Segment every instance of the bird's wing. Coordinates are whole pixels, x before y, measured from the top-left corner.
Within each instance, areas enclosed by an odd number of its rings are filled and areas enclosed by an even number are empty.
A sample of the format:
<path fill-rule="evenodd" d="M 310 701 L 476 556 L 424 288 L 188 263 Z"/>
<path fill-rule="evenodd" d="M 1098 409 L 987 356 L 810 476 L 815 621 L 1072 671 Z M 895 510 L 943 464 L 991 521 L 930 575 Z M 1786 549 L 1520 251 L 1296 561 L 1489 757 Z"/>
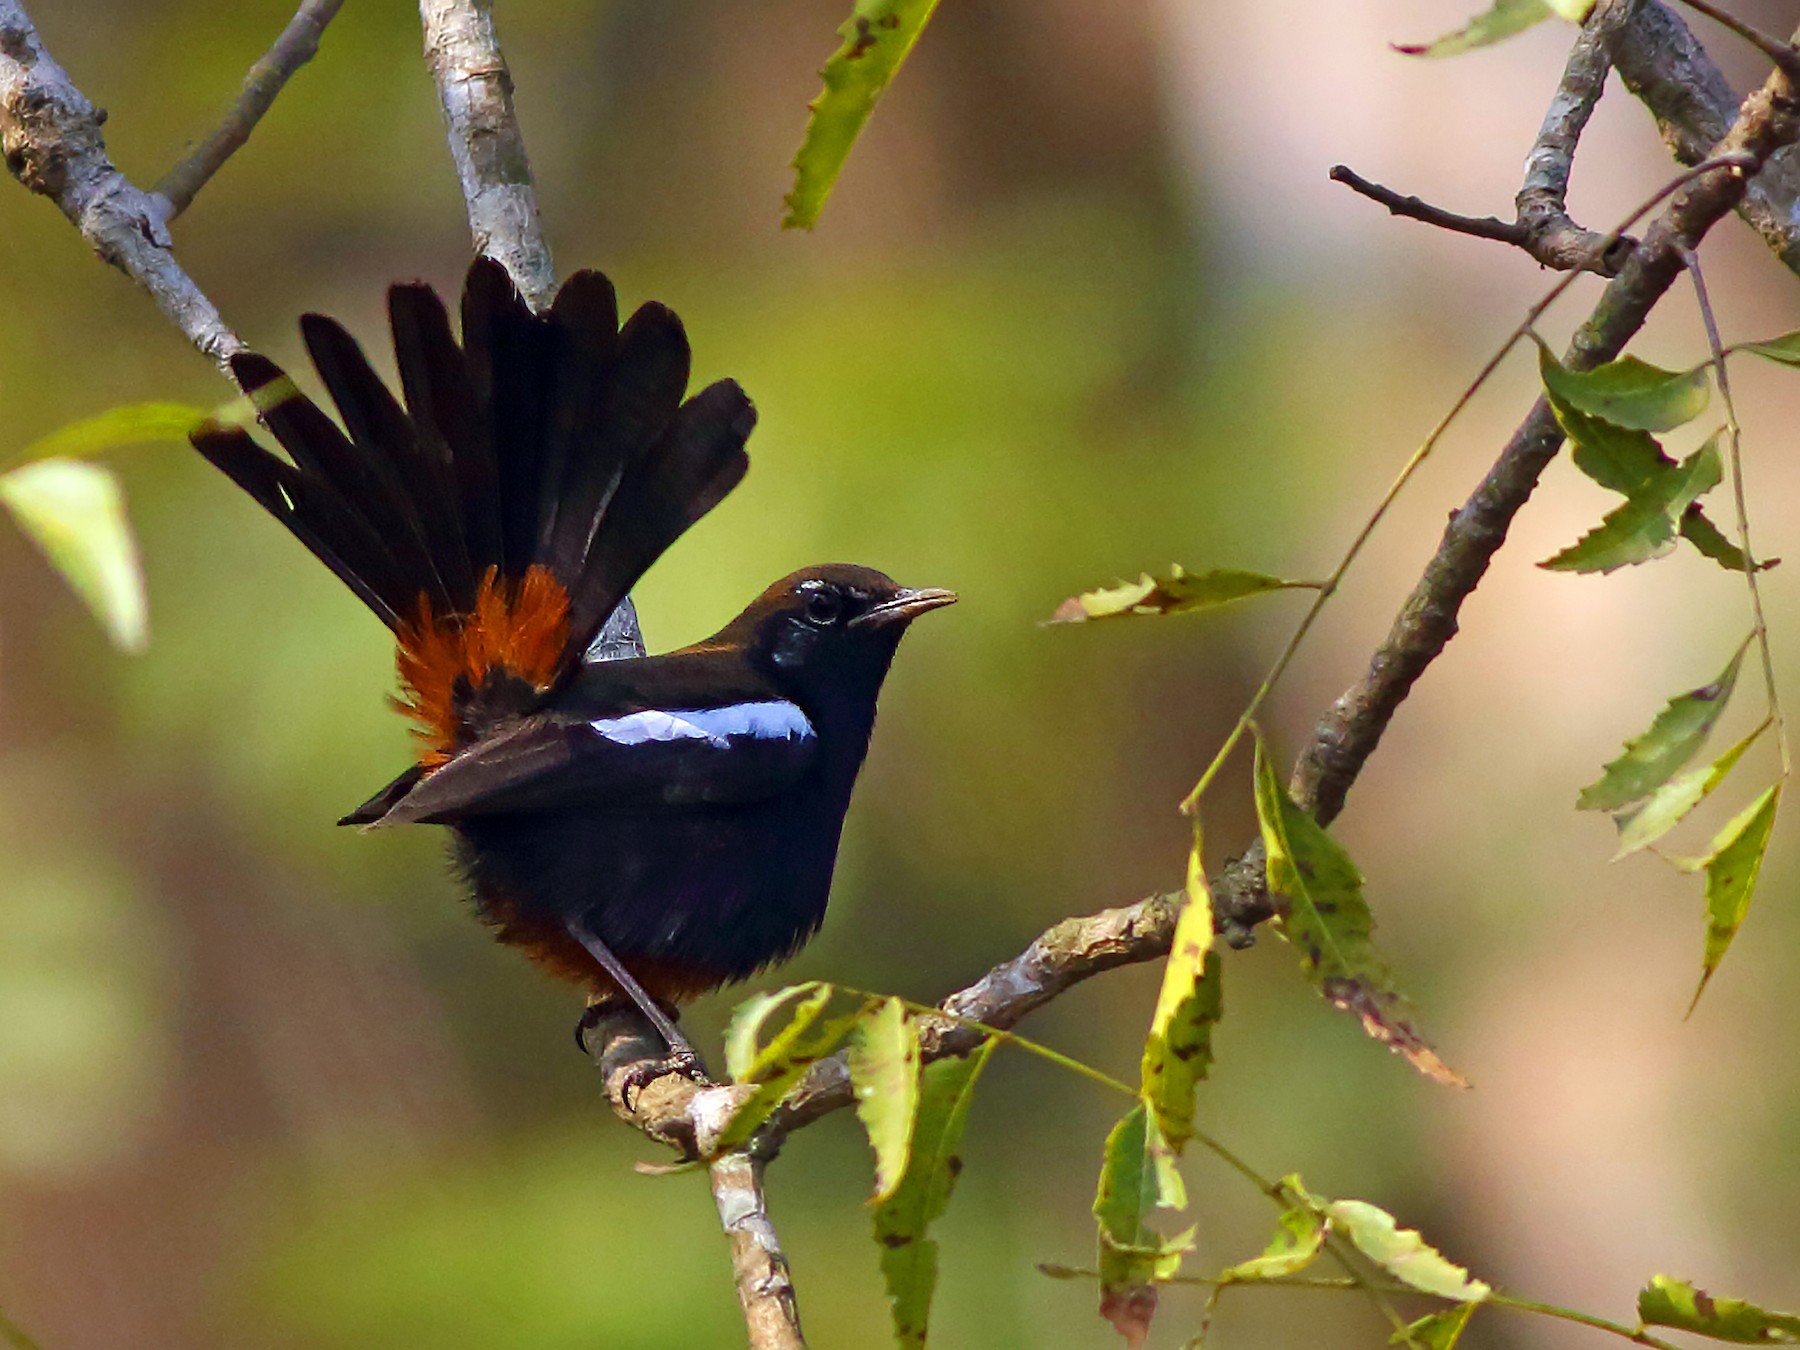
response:
<path fill-rule="evenodd" d="M 768 798 L 797 783 L 813 766 L 817 753 L 817 733 L 799 706 L 781 698 L 761 697 L 700 707 L 638 710 L 583 718 L 565 712 L 538 714 L 476 744 L 407 786 L 403 777 L 344 820 L 349 824 L 449 823 L 470 816 L 567 810 L 575 808 L 649 811 L 747 803 Z"/>

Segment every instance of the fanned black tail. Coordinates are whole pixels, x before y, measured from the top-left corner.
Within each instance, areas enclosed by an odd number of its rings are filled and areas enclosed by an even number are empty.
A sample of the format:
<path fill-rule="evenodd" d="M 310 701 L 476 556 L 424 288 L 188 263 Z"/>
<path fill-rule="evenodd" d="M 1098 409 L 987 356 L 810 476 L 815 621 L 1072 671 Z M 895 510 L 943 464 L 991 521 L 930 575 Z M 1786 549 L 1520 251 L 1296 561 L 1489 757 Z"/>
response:
<path fill-rule="evenodd" d="M 336 321 L 311 313 L 300 320 L 304 343 L 343 421 L 342 430 L 265 358 L 251 353 L 234 357 L 231 368 L 292 464 L 261 449 L 242 428 L 209 422 L 192 433 L 195 446 L 286 527 L 398 635 L 417 623 L 423 602 L 438 617 L 472 614 L 489 572 L 516 587 L 534 567 L 546 569 L 568 594 L 567 636 L 556 664 L 556 680 L 572 671 L 607 617 L 660 554 L 739 482 L 748 466 L 744 446 L 756 416 L 738 384 L 721 380 L 683 402 L 691 361 L 683 326 L 667 307 L 646 303 L 620 327 L 613 287 L 599 272 L 579 272 L 564 284 L 546 314 L 532 315 L 500 264 L 483 257 L 470 268 L 462 300 L 462 344 L 456 342 L 444 304 L 425 284 L 398 284 L 389 291 L 389 313 L 405 405 L 379 380 L 356 341 Z"/>

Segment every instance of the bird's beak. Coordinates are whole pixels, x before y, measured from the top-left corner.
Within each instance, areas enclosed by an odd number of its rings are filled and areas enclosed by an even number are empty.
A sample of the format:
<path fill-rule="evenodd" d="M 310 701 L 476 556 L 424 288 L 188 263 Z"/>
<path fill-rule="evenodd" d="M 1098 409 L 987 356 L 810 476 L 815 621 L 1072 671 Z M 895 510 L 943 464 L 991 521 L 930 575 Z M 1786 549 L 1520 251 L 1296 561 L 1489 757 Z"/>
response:
<path fill-rule="evenodd" d="M 869 609 L 851 620 L 850 627 L 869 626 L 882 627 L 896 623 L 905 623 L 928 611 L 955 603 L 958 598 L 954 591 L 938 588 L 901 589 L 890 599 Z"/>

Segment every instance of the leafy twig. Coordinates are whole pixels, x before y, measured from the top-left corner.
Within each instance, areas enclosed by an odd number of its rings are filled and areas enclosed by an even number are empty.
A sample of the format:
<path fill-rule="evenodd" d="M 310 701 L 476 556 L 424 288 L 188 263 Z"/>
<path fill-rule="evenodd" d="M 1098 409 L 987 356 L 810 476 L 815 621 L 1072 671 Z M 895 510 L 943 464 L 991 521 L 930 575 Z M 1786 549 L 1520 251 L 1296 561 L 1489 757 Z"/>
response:
<path fill-rule="evenodd" d="M 165 220 L 175 218 L 190 205 L 199 191 L 246 141 L 290 77 L 317 53 L 320 36 L 342 6 L 343 0 L 305 0 L 268 51 L 250 68 L 238 97 L 218 127 L 202 143 L 167 172 L 151 191 L 166 202 Z"/>

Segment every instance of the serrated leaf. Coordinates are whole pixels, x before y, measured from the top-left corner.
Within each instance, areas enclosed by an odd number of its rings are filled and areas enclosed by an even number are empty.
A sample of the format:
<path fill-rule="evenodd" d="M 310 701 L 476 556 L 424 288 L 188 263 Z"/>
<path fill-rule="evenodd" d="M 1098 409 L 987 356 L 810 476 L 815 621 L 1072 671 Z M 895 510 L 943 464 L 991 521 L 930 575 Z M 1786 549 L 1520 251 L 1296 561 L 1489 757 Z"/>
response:
<path fill-rule="evenodd" d="M 1191 574 L 1176 563 L 1165 577 L 1144 573 L 1137 582 L 1088 591 L 1062 601 L 1049 622 L 1058 624 L 1137 615 L 1161 615 L 1192 612 L 1222 606 L 1244 598 L 1281 589 L 1317 589 L 1320 583 L 1289 580 L 1249 571 L 1218 568 Z"/>
<path fill-rule="evenodd" d="M 1447 1085 L 1467 1086 L 1467 1081 L 1442 1061 L 1411 1024 L 1409 1012 L 1372 940 L 1373 918 L 1362 892 L 1362 876 L 1347 853 L 1315 820 L 1292 802 L 1277 780 L 1259 729 L 1256 730 L 1255 807 L 1266 850 L 1268 886 L 1290 902 L 1277 920 L 1278 931 L 1300 951 L 1305 972 L 1332 1006 L 1356 1015 L 1367 1034 L 1399 1054 L 1426 1076 Z"/>
<path fill-rule="evenodd" d="M 929 1313 L 937 1272 L 937 1243 L 926 1236 L 929 1226 L 944 1213 L 963 1164 L 958 1153 L 975 1084 L 996 1043 L 989 1039 L 967 1057 L 940 1059 L 925 1067 L 920 1076 L 919 1101 L 906 1168 L 891 1196 L 874 1208 L 874 1235 L 881 1252 L 880 1263 L 890 1302 L 897 1344 L 904 1350 L 917 1350 L 925 1345 Z"/>
<path fill-rule="evenodd" d="M 1713 1296 L 1687 1282 L 1656 1274 L 1638 1296 L 1638 1315 L 1643 1323 L 1689 1331 L 1721 1341 L 1755 1344 L 1800 1344 L 1800 1315 L 1767 1310 L 1738 1299 Z"/>
<path fill-rule="evenodd" d="M 1708 766 L 1677 775 L 1657 789 L 1634 810 L 1615 817 L 1621 833 L 1614 862 L 1662 837 L 1717 788 L 1742 756 L 1770 724 L 1766 721 Z"/>
<path fill-rule="evenodd" d="M 1158 1210 L 1180 1210 L 1186 1207 L 1186 1193 L 1172 1150 L 1145 1103 L 1141 1102 L 1109 1133 L 1093 1211 L 1098 1224 L 1098 1260 L 1100 1275 L 1100 1312 L 1135 1350 L 1146 1338 L 1157 1303 L 1156 1285 L 1174 1277 L 1183 1254 L 1192 1248 L 1194 1228 L 1167 1239 L 1149 1226 L 1149 1218 Z"/>
<path fill-rule="evenodd" d="M 1279 1279 L 1300 1273 L 1314 1261 L 1322 1249 L 1325 1235 L 1325 1220 L 1315 1207 L 1304 1200 L 1285 1209 L 1278 1220 L 1276 1231 L 1260 1255 L 1227 1268 L 1219 1277 L 1221 1281 Z M 1290 1196 L 1303 1197 L 1297 1175 L 1284 1178 L 1284 1188 Z"/>
<path fill-rule="evenodd" d="M 1691 504 L 1722 481 L 1722 465 L 1715 436 L 1687 459 L 1653 479 L 1574 544 L 1538 564 L 1542 568 L 1583 573 L 1605 573 L 1665 556 L 1672 551 L 1680 523 Z"/>
<path fill-rule="evenodd" d="M 1800 331 L 1794 331 L 1769 340 L 1740 344 L 1730 349 L 1735 352 L 1740 351 L 1752 353 L 1784 365 L 1800 367 Z"/>
<path fill-rule="evenodd" d="M 1474 17 L 1459 28 L 1428 43 L 1416 44 L 1395 44 L 1395 50 L 1404 54 L 1432 58 L 1446 58 L 1501 41 L 1552 17 L 1554 12 L 1548 0 L 1496 0 L 1490 9 Z"/>
<path fill-rule="evenodd" d="M 1399 1228 L 1395 1218 L 1377 1206 L 1358 1200 L 1340 1200 L 1327 1203 L 1324 1210 L 1333 1228 L 1345 1235 L 1359 1251 L 1401 1282 L 1424 1293 L 1467 1302 L 1478 1302 L 1488 1297 L 1492 1289 L 1428 1245 L 1417 1230 Z"/>
<path fill-rule="evenodd" d="M 1474 1302 L 1462 1302 L 1449 1309 L 1423 1317 L 1390 1337 L 1390 1344 L 1413 1346 L 1423 1350 L 1453 1350 L 1467 1326 L 1478 1304 Z"/>
<path fill-rule="evenodd" d="M 1742 923 L 1752 899 L 1778 809 L 1781 783 L 1770 786 L 1715 837 L 1706 862 L 1706 900 L 1707 922 L 1702 976 L 1692 1002 L 1696 1005 Z"/>
<path fill-rule="evenodd" d="M 1194 844 L 1190 854 L 1185 902 L 1178 921 L 1141 1064 L 1142 1092 L 1171 1148 L 1178 1154 L 1192 1135 L 1196 1087 L 1206 1076 L 1212 1062 L 1211 1031 L 1222 1015 L 1221 965 L 1217 953 L 1211 950 L 1214 934 L 1211 895 L 1204 875 L 1201 832 L 1196 820 Z"/>
<path fill-rule="evenodd" d="M 906 1171 L 919 1097 L 920 1050 L 917 1031 L 901 999 L 887 997 L 859 1020 L 850 1034 L 847 1060 L 857 1111 L 876 1157 L 876 1179 L 871 1204 L 890 1199 Z"/>
<path fill-rule="evenodd" d="M 862 1007 L 831 1017 L 824 1013 L 837 991 L 833 985 L 811 982 L 747 1000 L 735 1013 L 726 1038 L 727 1067 L 735 1082 L 756 1084 L 755 1091 L 742 1102 L 718 1139 L 716 1151 L 725 1152 L 749 1139 L 811 1065 L 836 1051 L 863 1013 Z M 776 1010 L 792 1005 L 792 1018 L 764 1044 L 760 1042 L 763 1028 Z"/>
<path fill-rule="evenodd" d="M 851 150 L 876 103 L 913 48 L 936 7 L 938 0 L 856 0 L 850 19 L 838 30 L 845 41 L 820 72 L 825 86 L 809 106 L 810 114 L 803 141 L 794 159 L 795 183 L 787 198 L 783 228 L 813 228 Z"/>
<path fill-rule="evenodd" d="M 1698 505 L 1690 505 L 1680 519 L 1680 534 L 1702 554 L 1728 570 L 1742 573 L 1749 569 L 1743 551 L 1735 544 L 1706 516 Z M 1756 562 L 1756 571 L 1761 572 L 1779 565 L 1780 558 L 1768 558 Z"/>
<path fill-rule="evenodd" d="M 1688 764 L 1707 738 L 1731 697 L 1748 643 L 1741 645 L 1716 680 L 1671 699 L 1644 733 L 1627 741 L 1621 756 L 1605 764 L 1601 779 L 1581 790 L 1575 807 L 1581 810 L 1619 811 L 1643 800 Z"/>
<path fill-rule="evenodd" d="M 52 458 L 32 462 L 0 476 L 0 502 L 94 614 L 114 644 L 127 651 L 141 651 L 147 643 L 147 602 L 137 548 L 126 513 L 122 490 L 110 469 L 69 459 Z"/>
<path fill-rule="evenodd" d="M 1548 395 L 1563 404 L 1618 427 L 1649 432 L 1672 430 L 1693 420 L 1705 410 L 1711 393 L 1707 366 L 1679 372 L 1662 369 L 1628 355 L 1585 371 L 1574 371 L 1561 364 L 1540 340 L 1540 374 Z"/>
<path fill-rule="evenodd" d="M 115 407 L 59 428 L 26 447 L 18 457 L 19 464 L 53 458 L 84 459 L 129 445 L 168 441 L 186 444 L 189 432 L 210 415 L 206 410 L 178 403 L 154 402 Z"/>

